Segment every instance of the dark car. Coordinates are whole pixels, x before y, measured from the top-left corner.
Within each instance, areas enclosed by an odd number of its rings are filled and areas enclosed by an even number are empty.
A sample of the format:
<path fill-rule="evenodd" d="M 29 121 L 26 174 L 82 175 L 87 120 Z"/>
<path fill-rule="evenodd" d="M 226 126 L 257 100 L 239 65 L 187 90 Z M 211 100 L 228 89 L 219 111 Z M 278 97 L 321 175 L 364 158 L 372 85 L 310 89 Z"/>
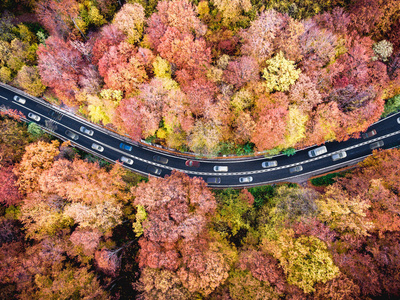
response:
<path fill-rule="evenodd" d="M 153 158 L 154 161 L 162 164 L 166 164 L 168 163 L 168 159 L 164 157 L 158 155 L 154 155 Z"/>
<path fill-rule="evenodd" d="M 370 145 L 370 149 L 373 150 L 379 148 L 381 148 L 384 144 L 385 143 L 381 140 L 376 142 L 375 142 L 371 144 Z"/>
<path fill-rule="evenodd" d="M 362 134 L 363 139 L 366 139 L 371 137 L 377 134 L 376 130 L 374 130 L 376 129 L 372 130 L 368 132 Z"/>
<path fill-rule="evenodd" d="M 191 167 L 198 167 L 200 166 L 200 162 L 191 160 L 187 160 L 185 163 L 186 166 Z"/>
<path fill-rule="evenodd" d="M 221 178 L 217 177 L 208 177 L 206 180 L 207 183 L 210 184 L 217 184 L 221 183 Z"/>
<path fill-rule="evenodd" d="M 78 140 L 79 136 L 79 135 L 69 130 L 66 130 L 65 133 L 67 136 L 73 140 Z"/>
<path fill-rule="evenodd" d="M 147 170 L 148 172 L 156 175 L 160 175 L 162 171 L 162 170 L 152 165 L 149 165 L 147 168 Z"/>
<path fill-rule="evenodd" d="M 132 146 L 122 143 L 121 142 L 119 146 L 120 148 L 121 149 L 129 151 L 132 151 Z"/>

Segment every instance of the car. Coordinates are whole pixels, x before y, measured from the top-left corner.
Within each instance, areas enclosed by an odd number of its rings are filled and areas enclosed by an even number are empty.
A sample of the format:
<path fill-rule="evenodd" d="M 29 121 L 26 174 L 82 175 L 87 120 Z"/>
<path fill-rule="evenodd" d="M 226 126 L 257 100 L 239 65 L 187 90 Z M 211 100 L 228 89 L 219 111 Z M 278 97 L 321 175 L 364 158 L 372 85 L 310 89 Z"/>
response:
<path fill-rule="evenodd" d="M 399 123 L 400 125 L 400 117 L 397 118 L 397 123 Z"/>
<path fill-rule="evenodd" d="M 119 146 L 120 148 L 121 149 L 129 151 L 132 151 L 132 146 L 122 143 L 121 142 Z"/>
<path fill-rule="evenodd" d="M 221 183 L 221 178 L 217 177 L 208 177 L 206 180 L 207 184 L 217 184 Z"/>
<path fill-rule="evenodd" d="M 383 146 L 384 144 L 385 143 L 381 140 L 376 142 L 375 142 L 371 144 L 370 143 L 370 148 L 371 150 L 379 148 Z"/>
<path fill-rule="evenodd" d="M 323 154 L 327 152 L 327 150 L 326 146 L 323 146 L 319 147 L 309 151 L 308 154 L 310 158 L 315 157 Z"/>
<path fill-rule="evenodd" d="M 135 162 L 132 160 L 133 159 L 123 156 L 121 157 L 121 161 L 126 163 L 130 165 L 131 165 Z"/>
<path fill-rule="evenodd" d="M 81 126 L 80 128 L 80 132 L 84 133 L 90 136 L 93 136 L 94 132 L 93 130 L 89 129 L 85 128 L 87 127 Z"/>
<path fill-rule="evenodd" d="M 200 166 L 200 162 L 192 160 L 187 160 L 185 163 L 186 166 L 191 167 L 198 167 Z"/>
<path fill-rule="evenodd" d="M 276 167 L 278 165 L 277 161 L 264 161 L 262 164 L 262 168 Z"/>
<path fill-rule="evenodd" d="M 22 104 L 25 104 L 26 103 L 26 99 L 22 98 L 21 98 L 18 96 L 14 96 L 14 98 L 13 99 L 18 102 Z"/>
<path fill-rule="evenodd" d="M 303 170 L 303 167 L 300 165 L 293 167 L 289 169 L 290 174 L 291 173 L 294 173 L 299 172 Z"/>
<path fill-rule="evenodd" d="M 332 160 L 334 161 L 342 159 L 346 157 L 347 157 L 347 153 L 344 151 L 340 152 L 339 152 L 332 155 Z"/>
<path fill-rule="evenodd" d="M 65 131 L 66 137 L 67 135 L 70 139 L 74 140 L 78 140 L 79 136 L 79 135 L 69 130 L 67 130 Z"/>
<path fill-rule="evenodd" d="M 150 165 L 147 167 L 147 171 L 150 173 L 157 174 L 155 175 L 160 175 L 162 171 L 162 170 L 152 165 Z"/>
<path fill-rule="evenodd" d="M 249 183 L 253 181 L 253 177 L 252 176 L 249 176 L 245 177 L 240 177 L 239 180 L 240 183 Z"/>
<path fill-rule="evenodd" d="M 158 155 L 154 155 L 153 158 L 154 161 L 162 164 L 166 164 L 168 163 L 168 159 L 164 157 Z"/>
<path fill-rule="evenodd" d="M 28 112 L 28 118 L 30 118 L 38 122 L 38 120 L 39 122 L 41 118 L 39 118 L 41 117 L 37 115 L 30 112 L 29 114 Z"/>
<path fill-rule="evenodd" d="M 91 148 L 100 152 L 103 152 L 104 150 L 104 148 L 102 146 L 95 143 L 93 143 L 91 147 Z"/>
<path fill-rule="evenodd" d="M 372 130 L 368 132 L 362 134 L 363 139 L 366 139 L 371 137 L 377 134 L 376 130 L 374 130 L 376 129 Z"/>
<path fill-rule="evenodd" d="M 213 170 L 216 172 L 228 172 L 228 166 L 214 166 Z"/>

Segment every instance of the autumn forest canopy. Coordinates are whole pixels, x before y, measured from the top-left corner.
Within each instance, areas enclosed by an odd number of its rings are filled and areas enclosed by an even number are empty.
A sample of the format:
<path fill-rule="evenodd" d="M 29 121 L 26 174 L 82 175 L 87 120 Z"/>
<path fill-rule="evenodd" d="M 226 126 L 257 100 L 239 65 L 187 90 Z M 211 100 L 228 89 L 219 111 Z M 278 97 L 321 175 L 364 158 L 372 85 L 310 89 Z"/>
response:
<path fill-rule="evenodd" d="M 398 94 L 400 87 L 399 67 L 400 55 L 398 34 L 399 30 L 400 3 L 395 0 L 336 0 L 332 1 L 268 0 L 161 1 L 63 0 L 6 0 L 0 6 L 3 11 L 0 32 L 0 80 L 17 86 L 36 96 L 44 96 L 49 102 L 65 105 L 96 123 L 106 125 L 137 140 L 143 139 L 180 150 L 212 155 L 220 153 L 244 153 L 267 150 L 271 155 L 286 149 L 308 146 L 335 139 L 340 141 L 359 134 L 382 115 L 385 101 Z"/>
<path fill-rule="evenodd" d="M 83 299 L 194 300 L 278 300 L 289 299 L 324 300 L 394 300 L 400 298 L 400 149 L 377 151 L 353 168 L 329 180 L 321 179 L 323 186 L 289 184 L 285 183 L 239 190 L 210 190 L 202 179 L 175 172 L 165 178 L 145 178 L 72 147 L 43 132 L 35 123 L 23 124 L 17 111 L 0 112 L 0 299 L 18 300 Z M 0 80 L 129 136 L 134 140 L 143 139 L 177 149 L 211 155 L 263 151 L 273 155 L 283 150 L 318 144 L 334 139 L 341 141 L 358 135 L 382 116 L 400 109 L 400 0 L 213 0 L 209 1 L 105 0 L 2 0 L 0 4 Z"/>

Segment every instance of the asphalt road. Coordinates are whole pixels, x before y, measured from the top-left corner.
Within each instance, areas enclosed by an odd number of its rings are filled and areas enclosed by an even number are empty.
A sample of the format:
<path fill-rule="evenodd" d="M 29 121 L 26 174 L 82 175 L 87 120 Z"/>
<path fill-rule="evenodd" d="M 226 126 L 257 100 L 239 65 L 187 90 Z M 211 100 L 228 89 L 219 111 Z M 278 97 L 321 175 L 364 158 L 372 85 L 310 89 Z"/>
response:
<path fill-rule="evenodd" d="M 122 156 L 132 159 L 134 164 L 123 163 L 124 167 L 144 175 L 163 176 L 170 174 L 172 170 L 176 169 L 189 175 L 201 177 L 206 181 L 216 177 L 219 183 L 208 183 L 212 187 L 228 188 L 247 187 L 286 181 L 295 182 L 301 182 L 312 176 L 324 173 L 354 164 L 372 153 L 370 145 L 378 141 L 383 141 L 384 145 L 380 148 L 390 148 L 400 144 L 400 125 L 397 121 L 400 113 L 392 115 L 373 124 L 367 131 L 376 130 L 376 135 L 366 139 L 351 139 L 344 142 L 332 142 L 326 143 L 327 153 L 311 158 L 307 152 L 319 146 L 312 147 L 298 151 L 292 156 L 280 155 L 267 159 L 263 156 L 257 157 L 233 159 L 199 159 L 200 164 L 198 168 L 185 166 L 186 160 L 193 159 L 182 155 L 174 155 L 165 151 L 151 148 L 134 142 L 125 137 L 91 123 L 80 117 L 60 109 L 40 99 L 32 97 L 21 91 L 0 83 L 0 108 L 5 109 L 14 109 L 23 113 L 29 121 L 35 122 L 42 127 L 56 136 L 64 140 L 70 139 L 66 134 L 67 129 L 80 137 L 76 141 L 72 141 L 74 146 L 111 162 L 120 161 Z M 277 161 L 277 166 L 270 168 L 262 168 L 262 162 L 270 160 Z M 347 153 L 346 157 L 336 161 L 332 161 L 332 155 L 343 151 Z M 154 154 L 169 159 L 167 164 L 159 163 L 153 160 Z M 217 166 L 228 166 L 228 172 L 215 172 L 213 168 Z M 95 132 L 90 136 L 80 131 L 81 125 Z M 120 142 L 133 146 L 131 151 L 120 149 Z M 241 183 L 238 178 L 252 176 L 252 182 Z M 102 152 L 92 149 L 93 142 L 105 148 Z M 296 166 L 302 166 L 302 171 L 291 174 L 290 169 Z M 159 169 L 160 175 L 154 174 L 149 171 L 149 165 Z M 30 112 L 40 117 L 39 122 L 27 117 Z M 26 100 L 23 104 L 13 99 L 16 95 Z"/>

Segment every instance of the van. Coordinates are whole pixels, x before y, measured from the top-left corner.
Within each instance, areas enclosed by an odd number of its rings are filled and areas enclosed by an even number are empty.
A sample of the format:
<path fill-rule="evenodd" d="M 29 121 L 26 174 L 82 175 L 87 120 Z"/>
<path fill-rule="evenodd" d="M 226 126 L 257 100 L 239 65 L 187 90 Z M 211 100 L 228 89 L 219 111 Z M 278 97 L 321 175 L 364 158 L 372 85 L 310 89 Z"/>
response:
<path fill-rule="evenodd" d="M 308 153 L 309 157 L 315 157 L 323 154 L 327 152 L 327 150 L 326 146 L 323 146 L 319 147 L 309 151 Z"/>

